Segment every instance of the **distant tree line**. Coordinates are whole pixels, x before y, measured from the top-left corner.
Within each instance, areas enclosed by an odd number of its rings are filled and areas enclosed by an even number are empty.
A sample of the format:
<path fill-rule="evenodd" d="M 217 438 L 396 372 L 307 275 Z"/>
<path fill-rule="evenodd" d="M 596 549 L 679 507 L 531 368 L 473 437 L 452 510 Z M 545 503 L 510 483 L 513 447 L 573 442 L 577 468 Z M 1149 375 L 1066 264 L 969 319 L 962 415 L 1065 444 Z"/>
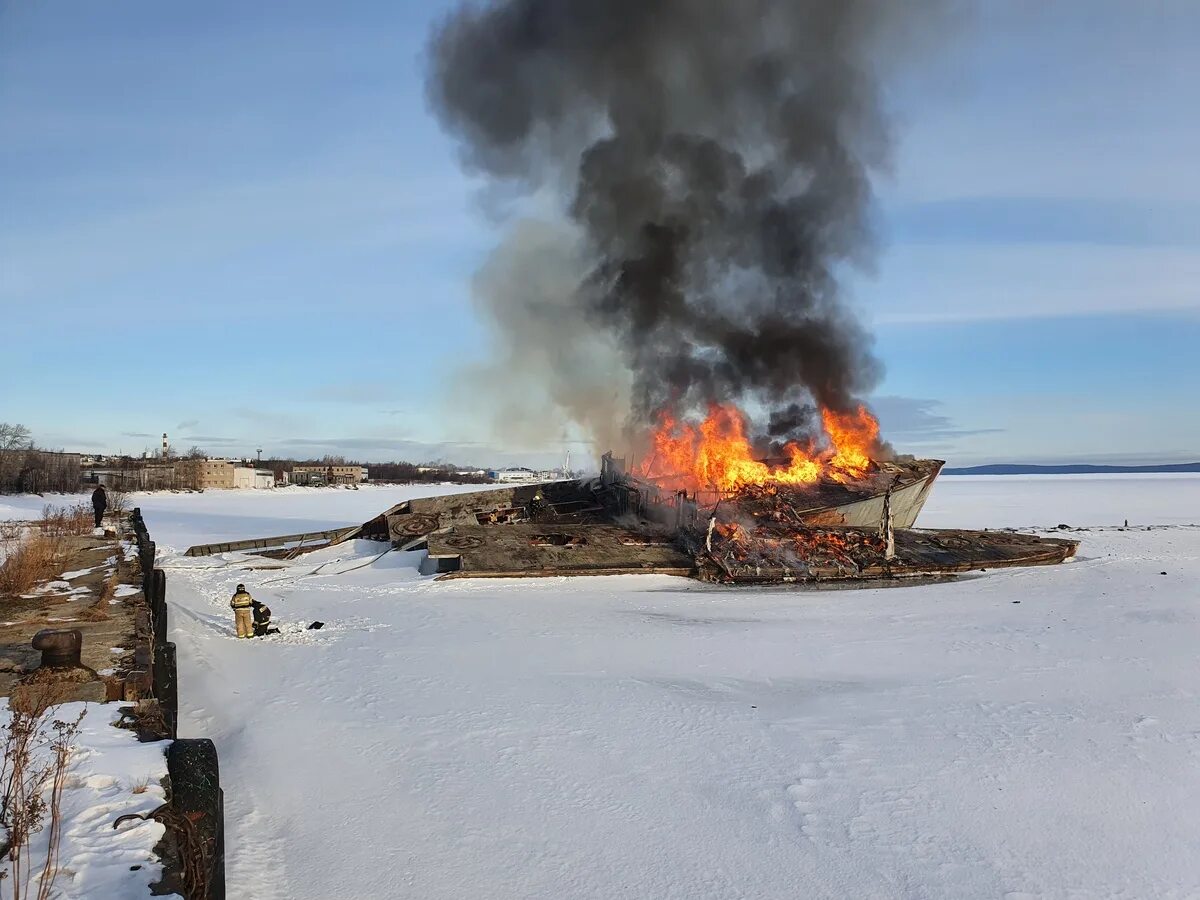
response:
<path fill-rule="evenodd" d="M 0 422 L 0 493 L 78 492 L 81 488 L 80 455 L 51 451 L 36 447 L 28 428 L 24 425 Z"/>

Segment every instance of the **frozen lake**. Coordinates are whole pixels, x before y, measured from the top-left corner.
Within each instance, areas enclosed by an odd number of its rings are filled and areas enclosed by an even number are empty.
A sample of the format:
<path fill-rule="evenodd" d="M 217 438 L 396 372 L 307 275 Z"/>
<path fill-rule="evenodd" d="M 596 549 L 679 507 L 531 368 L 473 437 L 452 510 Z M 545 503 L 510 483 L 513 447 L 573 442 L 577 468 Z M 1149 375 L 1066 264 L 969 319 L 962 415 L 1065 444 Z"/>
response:
<path fill-rule="evenodd" d="M 1200 832 L 1200 626 L 1200 476 L 1038 477 L 942 478 L 920 522 L 929 526 L 1085 526 L 1078 560 L 1056 568 L 1002 571 L 943 584 L 859 591 L 727 590 L 661 577 L 433 582 L 416 574 L 416 558 L 362 543 L 319 552 L 274 571 L 245 571 L 243 557 L 187 559 L 173 554 L 195 543 L 362 522 L 418 488 L 138 496 L 165 569 L 181 672 L 181 733 L 213 736 L 221 752 L 231 896 L 263 898 L 392 897 L 436 898 L 1187 897 L 1200 895 L 1195 839 Z M 227 599 L 239 580 L 273 609 L 285 632 L 266 641 L 236 642 Z M 40 498 L 0 498 L 0 515 L 15 516 Z M 329 624 L 319 632 L 301 628 L 316 618 Z"/>

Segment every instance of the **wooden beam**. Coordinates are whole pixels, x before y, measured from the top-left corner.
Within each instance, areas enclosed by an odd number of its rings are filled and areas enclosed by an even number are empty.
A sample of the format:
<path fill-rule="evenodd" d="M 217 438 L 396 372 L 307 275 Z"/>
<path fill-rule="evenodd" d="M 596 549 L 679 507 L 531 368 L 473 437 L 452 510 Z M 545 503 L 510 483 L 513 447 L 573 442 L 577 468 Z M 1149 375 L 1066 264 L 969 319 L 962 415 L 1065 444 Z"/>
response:
<path fill-rule="evenodd" d="M 218 542 L 190 547 L 184 555 L 192 557 L 244 550 L 260 550 L 280 547 L 286 544 L 319 540 L 323 543 L 306 546 L 305 549 L 314 549 L 339 543 L 353 532 L 358 531 L 361 525 L 323 531 L 242 540 L 227 542 Z"/>

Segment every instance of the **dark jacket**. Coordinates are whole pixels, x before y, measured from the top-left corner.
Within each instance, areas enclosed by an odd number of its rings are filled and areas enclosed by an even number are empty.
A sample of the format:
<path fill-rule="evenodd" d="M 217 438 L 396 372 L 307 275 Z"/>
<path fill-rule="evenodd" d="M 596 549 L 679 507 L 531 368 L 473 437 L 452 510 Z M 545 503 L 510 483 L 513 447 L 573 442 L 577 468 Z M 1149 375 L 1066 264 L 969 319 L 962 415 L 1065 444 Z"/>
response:
<path fill-rule="evenodd" d="M 252 600 L 252 608 L 253 622 L 255 626 L 265 628 L 270 625 L 271 617 L 271 609 L 264 604 L 256 600 Z"/>
<path fill-rule="evenodd" d="M 106 509 L 108 504 L 107 495 L 104 488 L 101 486 L 96 488 L 92 495 L 92 504 L 95 509 Z"/>

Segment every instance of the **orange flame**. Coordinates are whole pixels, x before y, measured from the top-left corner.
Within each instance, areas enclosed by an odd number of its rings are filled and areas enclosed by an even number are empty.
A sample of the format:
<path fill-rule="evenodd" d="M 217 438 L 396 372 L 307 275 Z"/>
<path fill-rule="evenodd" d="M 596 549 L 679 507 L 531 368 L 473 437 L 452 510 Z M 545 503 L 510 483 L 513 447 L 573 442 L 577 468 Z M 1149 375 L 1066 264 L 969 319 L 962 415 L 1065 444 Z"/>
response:
<path fill-rule="evenodd" d="M 864 406 L 860 405 L 855 412 L 839 413 L 829 409 L 822 409 L 823 425 L 834 451 L 830 466 L 836 472 L 840 472 L 852 477 L 861 477 L 870 467 L 872 449 L 878 447 L 880 432 L 878 421 Z"/>
<path fill-rule="evenodd" d="M 815 483 L 825 479 L 847 481 L 860 478 L 870 470 L 872 450 L 879 444 L 879 424 L 864 405 L 849 413 L 822 409 L 822 420 L 829 448 L 816 454 L 794 443 L 786 446 L 786 463 L 775 467 L 755 458 L 747 435 L 744 415 L 734 406 L 713 404 L 703 422 L 698 425 L 678 421 L 665 412 L 653 437 L 653 452 L 641 474 L 674 489 L 704 488 L 729 492 L 748 485 L 798 485 Z"/>

